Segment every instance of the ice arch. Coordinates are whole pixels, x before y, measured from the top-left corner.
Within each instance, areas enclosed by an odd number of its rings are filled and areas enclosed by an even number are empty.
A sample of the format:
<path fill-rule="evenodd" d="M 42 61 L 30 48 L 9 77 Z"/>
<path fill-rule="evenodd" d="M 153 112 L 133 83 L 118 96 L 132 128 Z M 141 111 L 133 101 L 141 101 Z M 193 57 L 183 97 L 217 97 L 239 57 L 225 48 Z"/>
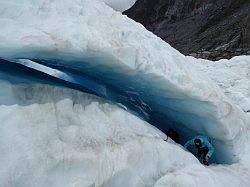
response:
<path fill-rule="evenodd" d="M 164 131 L 170 128 L 178 129 L 183 144 L 189 138 L 197 134 L 206 134 L 213 138 L 213 143 L 217 146 L 216 155 L 213 160 L 216 162 L 229 163 L 237 159 L 233 153 L 234 143 L 241 138 L 231 140 L 226 138 L 232 135 L 234 129 L 226 126 L 228 124 L 223 124 L 216 115 L 220 107 L 229 112 L 225 117 L 229 117 L 234 110 L 230 104 L 223 106 L 216 106 L 208 101 L 199 100 L 193 96 L 181 91 L 174 85 L 166 82 L 156 75 L 137 72 L 132 73 L 126 67 L 120 66 L 121 67 L 111 66 L 106 66 L 106 61 L 111 62 L 115 60 L 102 56 L 101 61 L 95 58 L 84 61 L 73 60 L 67 61 L 65 56 L 63 59 L 20 59 L 5 60 L 1 59 L 1 66 L 0 71 L 6 74 L 10 74 L 21 77 L 29 76 L 30 81 L 41 82 L 69 87 L 75 89 L 93 94 L 109 100 L 129 110 L 160 129 Z M 18 79 L 13 82 L 19 83 Z M 7 75 L 1 78 L 6 79 Z M 13 81 L 11 78 L 9 81 Z"/>
<path fill-rule="evenodd" d="M 2 26 L 0 34 L 0 52 L 1 64 L 2 78 L 8 78 L 7 74 L 16 74 L 21 75 L 14 81 L 20 81 L 22 76 L 30 76 L 32 81 L 42 80 L 51 84 L 59 84 L 95 94 L 121 104 L 162 130 L 166 130 L 170 127 L 176 127 L 180 132 L 183 142 L 195 134 L 205 134 L 211 137 L 217 149 L 215 156 L 216 161 L 228 163 L 237 160 L 241 147 L 238 146 L 238 142 L 244 142 L 244 130 L 247 126 L 243 112 L 228 100 L 216 85 L 198 72 L 192 65 L 191 59 L 184 56 L 140 25 L 108 7 L 103 3 L 93 0 L 78 0 L 61 2 L 41 0 L 37 1 L 27 0 L 11 0 L 0 3 L 0 25 Z"/>

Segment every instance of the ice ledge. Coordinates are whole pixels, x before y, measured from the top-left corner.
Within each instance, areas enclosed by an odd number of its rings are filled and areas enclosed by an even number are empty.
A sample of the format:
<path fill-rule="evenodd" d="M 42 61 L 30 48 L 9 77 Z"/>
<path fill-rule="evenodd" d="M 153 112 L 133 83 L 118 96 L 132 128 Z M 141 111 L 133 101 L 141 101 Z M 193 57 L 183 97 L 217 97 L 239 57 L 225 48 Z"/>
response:
<path fill-rule="evenodd" d="M 87 62 L 88 61 L 71 63 L 63 60 L 47 60 L 37 59 L 32 61 L 24 59 L 9 61 L 1 60 L 1 69 L 6 73 L 13 71 L 17 71 L 34 78 L 40 78 L 52 84 L 57 84 L 97 95 L 120 105 L 121 104 L 127 108 L 130 112 L 134 113 L 165 132 L 169 128 L 177 128 L 180 134 L 182 143 L 192 136 L 198 134 L 205 134 L 209 136 L 213 139 L 213 143 L 217 149 L 215 154 L 214 161 L 220 163 L 230 163 L 238 160 L 237 156 L 240 152 L 236 144 L 244 142 L 244 133 L 245 125 L 244 117 L 232 103 L 220 102 L 216 103 L 213 95 L 212 102 L 209 97 L 205 101 L 187 92 L 184 92 L 163 78 L 154 74 L 145 74 L 142 72 L 133 72 L 132 76 L 124 66 L 113 68 L 105 65 L 108 61 L 104 60 L 102 65 L 98 64 L 95 60 Z M 227 115 L 219 116 L 217 112 L 221 110 L 228 110 Z M 232 123 L 237 123 L 237 126 L 232 126 Z"/>
<path fill-rule="evenodd" d="M 236 160 L 240 151 L 237 145 L 238 141 L 243 141 L 247 123 L 243 112 L 228 99 L 214 83 L 201 74 L 189 63 L 190 59 L 183 56 L 177 51 L 148 31 L 142 26 L 95 0 L 76 0 L 62 3 L 58 1 L 47 1 L 43 0 L 37 1 L 25 0 L 21 3 L 17 0 L 10 0 L 1 3 L 0 10 L 0 22 L 2 26 L 0 34 L 0 58 L 8 62 L 17 62 L 21 59 L 27 59 L 70 75 L 77 79 L 75 76 L 99 82 L 110 91 L 114 102 L 118 101 L 139 114 L 152 124 L 163 130 L 173 126 L 179 129 L 183 141 L 198 133 L 205 134 L 213 138 L 215 146 L 219 148 L 215 155 L 218 161 L 225 162 Z M 70 86 L 72 82 L 66 81 L 65 85 Z M 52 79 L 49 75 L 46 79 Z"/>

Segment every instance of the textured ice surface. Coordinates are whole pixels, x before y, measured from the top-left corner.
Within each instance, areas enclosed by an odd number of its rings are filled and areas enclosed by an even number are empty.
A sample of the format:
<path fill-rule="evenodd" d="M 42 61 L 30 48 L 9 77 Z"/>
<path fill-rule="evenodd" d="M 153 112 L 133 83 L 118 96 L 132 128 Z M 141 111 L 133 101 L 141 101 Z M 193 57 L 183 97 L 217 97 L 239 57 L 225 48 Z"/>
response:
<path fill-rule="evenodd" d="M 184 186 L 201 186 L 201 184 L 209 186 L 218 186 L 239 184 L 243 186 L 249 184 L 249 165 L 247 159 L 249 155 L 247 130 L 249 123 L 244 112 L 228 98 L 214 82 L 207 78 L 191 65 L 195 60 L 184 56 L 141 26 L 102 3 L 94 0 L 55 1 L 45 0 L 34 1 L 30 0 L 10 0 L 0 2 L 0 46 L 1 112 L 1 149 L 4 153 L 0 154 L 1 169 L 1 185 L 6 186 L 145 186 L 152 186 L 157 181 L 156 185 L 169 184 Z M 93 97 L 83 96 L 78 99 L 74 97 L 78 92 L 56 86 L 65 86 L 95 94 L 112 101 L 135 113 L 160 129 L 165 130 L 173 126 L 178 129 L 183 141 L 198 133 L 210 135 L 216 148 L 214 161 L 221 163 L 229 163 L 240 160 L 236 165 L 203 168 L 194 157 L 179 146 L 164 142 L 162 134 L 137 118 L 115 106 Z M 235 183 L 228 184 L 228 180 L 223 180 L 224 175 L 228 179 L 235 179 Z M 41 83 L 52 84 L 55 86 L 45 86 Z"/>
<path fill-rule="evenodd" d="M 196 59 L 193 64 L 196 65 L 204 72 L 213 80 L 217 83 L 220 88 L 224 91 L 224 93 L 243 109 L 243 111 L 250 114 L 250 56 L 240 56 L 238 57 L 234 57 L 233 59 L 229 60 L 224 59 L 216 62 L 211 63 L 211 62 L 206 60 L 200 59 Z"/>
<path fill-rule="evenodd" d="M 72 73 L 86 76 L 98 81 L 107 86 L 109 90 L 115 91 L 125 97 L 122 104 L 131 105 L 139 110 L 143 109 L 144 114 L 149 122 L 163 130 L 173 126 L 179 130 L 184 141 L 191 136 L 197 133 L 207 134 L 212 138 L 216 147 L 223 147 L 214 154 L 219 162 L 227 162 L 237 159 L 238 147 L 234 145 L 244 137 L 244 130 L 246 123 L 243 113 L 225 97 L 215 84 L 201 75 L 187 63 L 188 59 L 151 33 L 147 31 L 140 25 L 97 1 L 77 1 L 72 2 L 42 1 L 34 2 L 30 0 L 21 1 L 10 0 L 1 3 L 0 12 L 2 29 L 0 35 L 0 58 L 13 60 L 18 59 L 28 59 Z"/>
<path fill-rule="evenodd" d="M 139 187 L 154 186 L 158 187 L 169 186 L 192 187 L 197 186 L 226 186 L 231 187 L 240 186 L 245 187 L 249 186 L 249 154 L 245 154 L 246 159 L 241 163 L 230 165 L 215 165 L 208 168 L 203 166 L 189 153 L 185 151 L 179 146 L 170 142 L 164 142 L 165 135 L 150 125 L 131 114 L 97 97 L 61 87 L 32 83 L 27 79 L 26 83 L 18 84 L 0 80 L 0 102 L 5 104 L 0 104 L 0 146 L 1 150 L 0 159 L 0 186 L 9 187 L 42 187 L 46 186 L 57 187 L 90 187 L 94 186 L 111 187 Z M 27 78 L 9 76 L 13 80 L 20 78 L 25 79 Z"/>
<path fill-rule="evenodd" d="M 66 71 L 73 73 L 90 77 L 105 84 L 110 90 L 114 90 L 121 95 L 125 96 L 123 104 L 133 105 L 144 112 L 144 116 L 148 116 L 148 121 L 163 130 L 173 126 L 178 128 L 184 141 L 191 136 L 197 133 L 207 134 L 214 139 L 215 147 L 224 147 L 215 153 L 219 162 L 235 160 L 239 151 L 235 145 L 239 141 L 244 137 L 244 130 L 246 123 L 244 115 L 218 88 L 214 83 L 206 79 L 187 63 L 188 59 L 177 51 L 135 22 L 107 7 L 103 3 L 87 0 L 61 3 L 57 1 L 35 1 L 27 0 L 22 2 L 14 0 L 1 2 L 1 11 L 0 55 L 2 59 L 28 59 Z"/>

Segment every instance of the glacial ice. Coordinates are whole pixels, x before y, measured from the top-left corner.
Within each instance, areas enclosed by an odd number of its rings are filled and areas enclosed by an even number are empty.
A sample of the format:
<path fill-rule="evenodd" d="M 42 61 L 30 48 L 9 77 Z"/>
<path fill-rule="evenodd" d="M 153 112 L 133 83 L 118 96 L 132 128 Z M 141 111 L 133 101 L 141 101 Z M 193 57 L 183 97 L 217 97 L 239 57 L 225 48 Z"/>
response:
<path fill-rule="evenodd" d="M 223 59 L 212 63 L 209 61 L 202 59 L 195 59 L 193 64 L 196 66 L 218 84 L 218 85 L 224 92 L 226 96 L 227 96 L 243 109 L 243 111 L 250 114 L 250 84 L 248 84 L 250 81 L 250 60 L 249 56 L 240 56 L 230 59 L 232 60 Z"/>
<path fill-rule="evenodd" d="M 224 186 L 233 187 L 239 185 L 248 187 L 249 181 L 248 162 L 239 163 L 231 165 L 213 165 L 206 169 L 193 156 L 171 141 L 165 142 L 166 136 L 155 128 L 137 117 L 98 97 L 62 87 L 48 85 L 44 83 L 32 82 L 24 76 L 19 77 L 15 74 L 8 77 L 12 80 L 22 79 L 22 83 L 18 82 L 0 81 L 1 90 L 0 102 L 5 104 L 0 104 L 0 117 L 1 121 L 0 132 L 1 151 L 0 160 L 0 186 L 39 187 L 47 186 L 60 187 L 90 187 L 94 186 L 111 187 L 139 187 L 152 186 L 159 187 L 176 185 L 186 187 L 201 186 Z M 244 161 L 248 161 L 249 155 L 247 155 Z"/>
<path fill-rule="evenodd" d="M 160 186 L 168 184 L 179 184 L 179 186 L 198 186 L 207 181 L 206 186 L 224 186 L 228 181 L 223 181 L 223 172 L 227 172 L 227 178 L 235 179 L 235 183 L 227 184 L 232 186 L 242 180 L 242 185 L 249 184 L 249 175 L 240 161 L 246 159 L 248 151 L 248 131 L 249 121 L 241 108 L 225 95 L 217 84 L 199 72 L 199 68 L 193 66 L 195 59 L 184 56 L 140 25 L 96 0 L 53 1 L 43 0 L 8 0 L 0 3 L 0 25 L 2 26 L 0 34 L 0 82 L 1 88 L 0 96 L 1 124 L 0 147 L 4 154 L 0 154 L 0 186 L 149 186 Z M 197 133 L 205 134 L 211 137 L 216 149 L 213 162 L 220 163 L 237 163 L 225 168 L 221 166 L 205 168 L 190 154 L 179 145 L 163 141 L 166 137 L 159 131 L 138 117 L 164 131 L 171 127 L 178 129 L 182 143 Z M 67 87 L 93 94 L 103 98 L 99 98 L 62 87 Z"/>
<path fill-rule="evenodd" d="M 244 129 L 246 125 L 246 121 L 241 111 L 218 89 L 214 83 L 206 79 L 187 63 L 188 59 L 177 51 L 138 24 L 117 12 L 115 12 L 97 1 L 79 1 L 64 3 L 48 1 L 39 1 L 35 4 L 28 0 L 23 3 L 13 0 L 1 3 L 1 23 L 3 27 L 0 34 L 0 55 L 2 59 L 13 61 L 20 59 L 29 59 L 44 65 L 80 76 L 84 75 L 100 82 L 119 95 L 119 102 L 135 111 L 143 111 L 144 117 L 151 123 L 162 130 L 174 126 L 179 130 L 184 142 L 187 138 L 198 133 L 206 134 L 212 138 L 216 147 L 225 147 L 217 150 L 215 157 L 218 162 L 229 162 L 237 159 L 238 152 L 236 144 L 244 135 Z"/>

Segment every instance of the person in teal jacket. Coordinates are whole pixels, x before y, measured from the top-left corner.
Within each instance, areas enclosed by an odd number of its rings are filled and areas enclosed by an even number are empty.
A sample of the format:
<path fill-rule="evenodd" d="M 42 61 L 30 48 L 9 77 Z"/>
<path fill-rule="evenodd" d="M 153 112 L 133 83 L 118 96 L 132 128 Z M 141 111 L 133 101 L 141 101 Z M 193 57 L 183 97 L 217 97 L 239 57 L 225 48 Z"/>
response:
<path fill-rule="evenodd" d="M 214 148 L 212 144 L 211 143 L 211 139 L 208 137 L 203 135 L 199 135 L 197 136 L 196 136 L 192 139 L 186 142 L 186 144 L 184 146 L 186 149 L 191 145 L 196 147 L 198 151 L 197 152 L 197 157 L 200 158 L 203 154 L 203 163 L 204 165 L 208 165 L 209 158 L 211 158 L 211 157 L 214 152 Z"/>

